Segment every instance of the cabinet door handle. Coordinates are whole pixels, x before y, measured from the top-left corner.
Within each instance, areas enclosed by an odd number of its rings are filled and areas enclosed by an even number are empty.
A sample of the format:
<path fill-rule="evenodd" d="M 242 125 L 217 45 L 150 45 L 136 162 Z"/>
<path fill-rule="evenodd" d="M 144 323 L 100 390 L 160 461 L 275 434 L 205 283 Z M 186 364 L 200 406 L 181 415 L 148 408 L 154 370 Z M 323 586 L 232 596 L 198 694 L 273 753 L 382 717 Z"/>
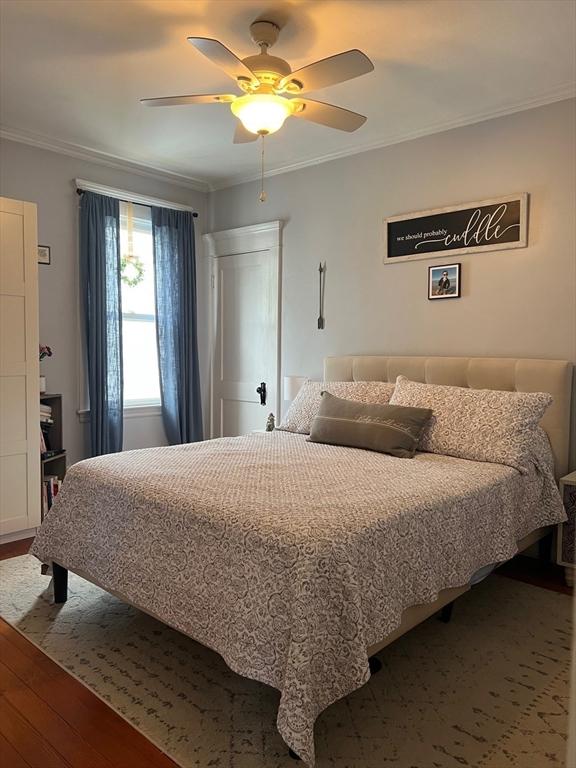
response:
<path fill-rule="evenodd" d="M 260 404 L 262 405 L 266 405 L 267 392 L 266 383 L 267 382 L 261 382 L 259 386 L 256 389 L 257 394 L 259 394 L 260 398 Z"/>

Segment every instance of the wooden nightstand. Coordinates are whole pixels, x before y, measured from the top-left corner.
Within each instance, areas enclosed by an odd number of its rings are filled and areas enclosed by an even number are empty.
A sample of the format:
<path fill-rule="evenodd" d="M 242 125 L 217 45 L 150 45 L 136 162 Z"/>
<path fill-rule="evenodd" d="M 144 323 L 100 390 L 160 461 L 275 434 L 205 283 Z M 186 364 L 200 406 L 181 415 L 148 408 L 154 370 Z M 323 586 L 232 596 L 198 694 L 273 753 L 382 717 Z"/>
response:
<path fill-rule="evenodd" d="M 574 572 L 576 561 L 576 471 L 575 471 L 563 477 L 560 481 L 560 491 L 566 512 L 568 517 L 567 521 L 559 526 L 557 542 L 557 564 L 564 566 L 566 582 L 569 586 L 574 586 Z"/>

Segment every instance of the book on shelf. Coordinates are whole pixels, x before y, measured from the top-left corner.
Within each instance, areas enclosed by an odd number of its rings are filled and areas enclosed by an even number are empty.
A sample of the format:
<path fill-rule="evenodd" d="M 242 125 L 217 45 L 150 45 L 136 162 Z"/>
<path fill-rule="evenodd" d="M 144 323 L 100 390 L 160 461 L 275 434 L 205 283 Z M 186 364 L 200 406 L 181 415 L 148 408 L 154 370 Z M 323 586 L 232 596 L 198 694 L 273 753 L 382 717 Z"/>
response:
<path fill-rule="evenodd" d="M 49 453 L 51 450 L 51 444 L 49 431 L 50 429 L 50 425 L 40 423 L 42 436 L 41 441 L 41 446 L 44 445 L 44 449 L 43 453 Z"/>
<path fill-rule="evenodd" d="M 45 514 L 51 507 L 55 498 L 60 490 L 62 483 L 62 479 L 55 475 L 48 475 L 44 477 L 42 492 L 42 513 Z"/>
<path fill-rule="evenodd" d="M 44 482 L 42 482 L 42 488 L 41 509 L 42 519 L 48 510 L 48 505 L 47 484 Z"/>
<path fill-rule="evenodd" d="M 49 404 L 40 403 L 40 413 L 42 414 L 51 415 L 52 413 L 52 406 L 48 405 Z"/>

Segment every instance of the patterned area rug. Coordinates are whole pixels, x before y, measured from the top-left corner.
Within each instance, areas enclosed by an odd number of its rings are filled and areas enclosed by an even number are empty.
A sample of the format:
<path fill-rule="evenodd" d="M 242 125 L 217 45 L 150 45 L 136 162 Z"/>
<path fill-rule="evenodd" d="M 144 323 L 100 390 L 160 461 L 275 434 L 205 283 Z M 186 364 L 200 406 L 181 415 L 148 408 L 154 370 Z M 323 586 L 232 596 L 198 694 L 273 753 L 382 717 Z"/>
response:
<path fill-rule="evenodd" d="M 565 765 L 572 602 L 568 596 L 493 575 L 457 602 L 451 623 L 444 624 L 432 618 L 378 654 L 384 668 L 362 688 L 326 710 L 316 723 L 317 768 L 542 768 Z M 218 655 L 71 574 L 69 601 L 63 606 L 51 605 L 50 579 L 40 574 L 39 563 L 29 555 L 0 562 L 0 614 L 55 660 L 78 677 L 185 768 L 296 768 L 274 726 L 279 694 L 275 690 L 232 673 Z"/>

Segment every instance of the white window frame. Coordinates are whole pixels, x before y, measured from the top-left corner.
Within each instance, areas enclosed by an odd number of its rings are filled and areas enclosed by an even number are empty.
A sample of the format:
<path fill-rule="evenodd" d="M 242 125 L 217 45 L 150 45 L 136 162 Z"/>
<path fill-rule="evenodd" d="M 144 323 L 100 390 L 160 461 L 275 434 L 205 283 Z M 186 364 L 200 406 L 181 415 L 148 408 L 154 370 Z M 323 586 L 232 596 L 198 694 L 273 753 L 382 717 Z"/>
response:
<path fill-rule="evenodd" d="M 129 400 L 124 406 L 124 411 L 145 406 L 161 408 L 161 395 L 156 399 L 146 398 Z M 127 320 L 139 322 L 147 322 L 156 323 L 156 315 L 135 314 L 131 313 L 122 313 L 122 320 Z"/>

